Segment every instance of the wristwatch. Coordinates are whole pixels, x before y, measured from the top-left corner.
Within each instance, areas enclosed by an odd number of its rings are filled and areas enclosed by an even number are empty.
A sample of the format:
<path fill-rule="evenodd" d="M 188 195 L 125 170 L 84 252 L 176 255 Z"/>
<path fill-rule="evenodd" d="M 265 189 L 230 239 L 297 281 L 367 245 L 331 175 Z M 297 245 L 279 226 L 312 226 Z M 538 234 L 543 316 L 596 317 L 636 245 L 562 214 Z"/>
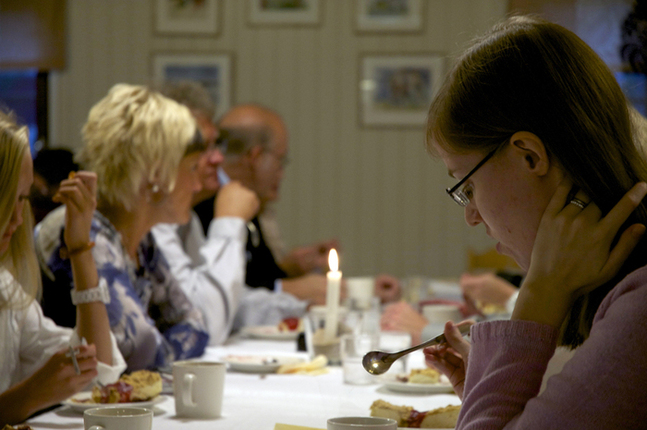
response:
<path fill-rule="evenodd" d="M 104 278 L 100 278 L 99 283 L 97 287 L 85 290 L 79 291 L 72 289 L 70 293 L 73 305 L 95 302 L 102 302 L 106 304 L 110 303 L 110 294 L 108 288 L 107 282 Z"/>

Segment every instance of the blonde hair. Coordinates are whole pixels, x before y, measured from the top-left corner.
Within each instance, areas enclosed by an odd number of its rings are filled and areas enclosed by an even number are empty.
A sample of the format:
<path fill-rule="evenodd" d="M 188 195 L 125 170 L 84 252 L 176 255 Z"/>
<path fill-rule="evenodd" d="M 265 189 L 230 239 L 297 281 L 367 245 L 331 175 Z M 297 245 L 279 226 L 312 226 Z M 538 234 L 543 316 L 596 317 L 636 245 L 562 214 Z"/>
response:
<path fill-rule="evenodd" d="M 13 234 L 8 248 L 0 257 L 0 266 L 6 268 L 14 277 L 27 295 L 20 299 L 19 287 L 9 290 L 9 297 L 0 298 L 0 310 L 9 307 L 16 307 L 27 306 L 35 299 L 39 298 L 40 290 L 40 272 L 34 249 L 33 238 L 33 219 L 30 206 L 27 201 L 23 207 L 23 222 Z M 17 125 L 13 115 L 0 111 L 0 233 L 4 233 L 11 219 L 17 201 L 18 183 L 20 178 L 22 163 L 25 155 L 30 155 L 27 127 Z"/>
<path fill-rule="evenodd" d="M 98 204 L 113 207 L 121 207 L 129 211 L 135 207 L 142 185 L 147 184 L 159 187 L 160 191 L 169 192 L 174 188 L 179 164 L 182 158 L 190 149 L 196 138 L 200 138 L 196 123 L 189 109 L 168 98 L 143 86 L 117 84 L 111 88 L 107 95 L 90 110 L 88 119 L 82 130 L 84 145 L 77 157 L 78 161 L 88 169 L 95 172 L 100 179 L 98 183 Z"/>

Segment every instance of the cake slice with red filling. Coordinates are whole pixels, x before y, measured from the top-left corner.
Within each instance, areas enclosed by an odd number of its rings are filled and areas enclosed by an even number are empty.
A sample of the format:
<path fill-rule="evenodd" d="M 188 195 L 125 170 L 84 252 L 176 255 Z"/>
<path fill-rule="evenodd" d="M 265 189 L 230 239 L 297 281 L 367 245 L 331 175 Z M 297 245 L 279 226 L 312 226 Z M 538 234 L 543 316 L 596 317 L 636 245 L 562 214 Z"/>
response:
<path fill-rule="evenodd" d="M 382 400 L 376 400 L 371 406 L 371 416 L 378 417 L 389 418 L 398 422 L 398 427 L 411 428 L 455 428 L 458 416 L 460 410 L 460 406 L 450 405 L 446 407 L 423 412 L 418 411 L 409 406 L 397 406 Z"/>

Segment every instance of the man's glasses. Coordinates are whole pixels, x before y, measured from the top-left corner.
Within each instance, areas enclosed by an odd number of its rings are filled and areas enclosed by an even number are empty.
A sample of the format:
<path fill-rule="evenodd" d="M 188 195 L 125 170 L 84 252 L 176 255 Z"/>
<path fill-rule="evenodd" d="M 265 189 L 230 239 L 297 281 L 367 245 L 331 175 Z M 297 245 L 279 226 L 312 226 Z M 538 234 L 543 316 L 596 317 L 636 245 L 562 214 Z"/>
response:
<path fill-rule="evenodd" d="M 497 152 L 500 147 L 497 147 L 485 156 L 472 170 L 455 185 L 451 188 L 447 188 L 446 191 L 459 206 L 465 207 L 469 204 L 470 200 L 470 196 L 463 186 L 468 179 L 484 164 Z"/>
<path fill-rule="evenodd" d="M 222 154 L 226 154 L 228 147 L 228 139 L 226 135 L 220 135 L 217 139 L 216 137 L 215 141 L 211 141 L 207 147 L 207 151 L 219 150 Z"/>

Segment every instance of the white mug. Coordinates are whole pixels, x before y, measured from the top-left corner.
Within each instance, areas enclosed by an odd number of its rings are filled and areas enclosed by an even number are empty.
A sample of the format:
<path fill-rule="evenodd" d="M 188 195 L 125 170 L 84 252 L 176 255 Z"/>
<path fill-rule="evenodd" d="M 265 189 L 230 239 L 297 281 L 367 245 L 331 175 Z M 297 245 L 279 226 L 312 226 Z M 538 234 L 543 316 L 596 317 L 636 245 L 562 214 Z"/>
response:
<path fill-rule="evenodd" d="M 226 368 L 226 364 L 222 362 L 188 361 L 178 361 L 173 363 L 173 385 L 176 413 L 177 417 L 208 419 L 217 418 L 221 416 Z"/>
<path fill-rule="evenodd" d="M 144 408 L 132 408 L 111 407 L 107 408 L 95 408 L 84 410 L 84 430 L 151 430 L 152 426 L 153 410 Z"/>
<path fill-rule="evenodd" d="M 397 422 L 393 419 L 377 417 L 340 417 L 336 418 L 327 419 L 327 430 L 397 430 Z"/>

